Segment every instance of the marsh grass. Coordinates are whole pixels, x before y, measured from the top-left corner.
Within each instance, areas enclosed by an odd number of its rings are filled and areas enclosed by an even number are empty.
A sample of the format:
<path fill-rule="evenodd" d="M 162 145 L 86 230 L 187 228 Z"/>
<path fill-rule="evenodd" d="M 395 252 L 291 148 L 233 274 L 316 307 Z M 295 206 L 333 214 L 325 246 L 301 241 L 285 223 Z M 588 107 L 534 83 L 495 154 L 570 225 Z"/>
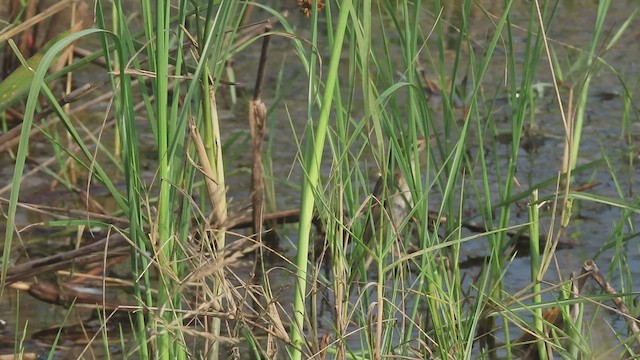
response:
<path fill-rule="evenodd" d="M 612 309 L 621 316 L 630 316 L 606 303 L 621 296 L 629 306 L 633 301 L 633 283 L 625 252 L 634 236 L 638 204 L 626 194 L 610 152 L 603 145 L 601 159 L 577 165 L 590 79 L 602 68 L 613 69 L 602 56 L 617 43 L 636 15 L 634 10 L 604 46 L 601 39 L 609 3 L 600 1 L 590 44 L 573 67 L 557 54 L 565 49 L 546 35 L 556 21 L 557 2 L 535 0 L 527 5 L 505 0 L 498 11 L 478 2 L 377 2 L 354 0 L 309 7 L 306 38 L 280 13 L 264 5 L 230 1 L 141 3 L 142 29 L 134 28 L 123 2 L 96 3 L 96 28 L 65 35 L 34 63 L 14 169 L 3 255 L 3 280 L 10 264 L 21 185 L 39 97 L 43 95 L 63 127 L 43 130 L 53 146 L 59 169 L 71 159 L 92 181 L 106 188 L 127 226 L 79 218 L 47 223 L 53 226 L 98 226 L 124 235 L 131 250 L 131 277 L 137 310 L 131 314 L 134 342 L 121 333 L 115 341 L 104 330 L 98 337 L 104 344 L 119 343 L 130 357 L 184 359 L 193 357 L 226 358 L 220 344 L 231 347 L 233 356 L 316 358 L 378 359 L 391 356 L 410 358 L 589 358 L 599 355 L 588 339 L 595 324 L 586 320 L 587 306 L 595 315 Z M 227 64 L 265 36 L 287 38 L 307 78 L 306 120 L 290 119 L 302 184 L 295 262 L 285 262 L 287 253 L 277 253 L 293 280 L 293 295 L 275 290 L 271 277 L 277 268 L 262 267 L 263 279 L 245 279 L 233 268 L 248 253 L 262 258 L 275 251 L 254 238 L 227 229 L 227 176 L 231 170 L 225 141 L 236 141 L 220 131 L 219 94 L 228 91 L 233 103 L 245 100 L 221 82 L 235 77 Z M 592 296 L 581 292 L 585 276 L 554 273 L 556 247 L 575 220 L 571 209 L 579 203 L 602 204 L 620 209 L 620 218 L 601 250 L 615 254 L 606 273 L 618 275 L 621 295 Z M 103 57 L 112 95 L 109 111 L 116 117 L 116 141 L 108 144 L 99 136 L 80 136 L 85 130 L 59 106 L 47 83 L 98 57 Z M 523 158 L 522 143 L 537 125 L 537 78 L 550 77 L 566 156 L 553 166 L 558 174 L 519 186 L 517 167 Z M 47 73 L 60 51 L 83 37 L 99 38 L 102 50 L 51 75 Z M 505 284 L 516 258 L 512 233 L 527 234 L 530 284 Z M 600 171 L 610 174 L 617 196 L 575 191 L 575 177 Z M 275 30 L 240 36 L 246 8 L 278 20 Z M 392 221 L 397 172 L 406 180 L 412 206 L 404 218 Z M 140 131 L 153 133 L 156 168 L 150 181 L 141 168 Z M 265 189 L 269 211 L 274 210 L 280 174 L 272 169 L 277 160 L 263 153 L 267 173 Z M 635 356 L 634 335 L 612 326 L 618 345 L 603 352 L 609 356 Z M 630 85 L 616 72 L 624 91 L 623 130 L 637 117 Z M 279 69 L 272 107 L 287 105 L 284 63 Z M 480 267 L 462 267 L 468 246 L 482 242 Z M 475 37 L 471 23 L 480 19 L 492 25 L 483 40 Z M 524 28 L 511 19 L 515 7 L 530 14 Z M 381 173 L 381 194 L 371 195 L 371 172 Z M 52 165 L 48 174 L 72 189 L 71 176 L 57 174 Z M 312 219 L 320 218 L 325 233 L 314 234 Z M 528 218 L 515 215 L 525 199 Z M 503 78 L 497 81 L 492 66 L 499 62 Z M 511 136 L 506 145 L 498 142 L 501 131 Z M 115 178 L 125 178 L 124 193 L 115 184 Z M 505 92 L 503 109 L 498 109 L 498 94 Z M 571 84 L 568 95 L 556 80 Z M 543 225 L 541 208 L 551 210 Z M 472 223 L 484 231 L 469 232 Z M 319 313 L 327 302 L 331 311 Z M 66 145 L 66 135 L 75 145 Z"/>

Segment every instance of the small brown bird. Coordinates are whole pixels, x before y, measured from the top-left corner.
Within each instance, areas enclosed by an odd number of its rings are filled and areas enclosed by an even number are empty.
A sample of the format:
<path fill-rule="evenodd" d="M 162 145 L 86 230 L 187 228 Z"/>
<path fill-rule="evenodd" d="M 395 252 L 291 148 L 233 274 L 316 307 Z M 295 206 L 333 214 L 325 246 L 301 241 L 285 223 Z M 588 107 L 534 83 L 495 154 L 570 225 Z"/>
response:
<path fill-rule="evenodd" d="M 375 185 L 372 195 L 372 203 L 369 216 L 366 222 L 362 242 L 370 251 L 363 257 L 364 261 L 364 268 L 368 269 L 373 259 L 371 252 L 374 251 L 382 236 L 389 230 L 387 226 L 391 226 L 391 230 L 396 238 L 400 228 L 412 211 L 414 203 L 410 189 L 406 179 L 399 168 L 395 168 L 393 180 L 391 184 L 384 184 L 387 180 L 384 175 L 380 175 Z M 411 155 L 412 173 L 416 174 L 416 169 L 413 168 L 414 157 L 418 154 L 426 147 L 427 143 L 424 139 L 419 139 L 417 143 L 417 153 Z M 358 280 L 360 271 L 360 261 L 356 262 L 349 280 L 349 285 Z"/>

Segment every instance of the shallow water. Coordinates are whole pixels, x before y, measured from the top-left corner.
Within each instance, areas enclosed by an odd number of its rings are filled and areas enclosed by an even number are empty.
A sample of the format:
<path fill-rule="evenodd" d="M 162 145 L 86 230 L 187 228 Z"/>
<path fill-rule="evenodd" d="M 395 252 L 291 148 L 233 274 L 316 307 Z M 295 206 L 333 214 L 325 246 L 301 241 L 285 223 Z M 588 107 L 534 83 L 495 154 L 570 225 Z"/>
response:
<path fill-rule="evenodd" d="M 269 117 L 269 145 L 273 162 L 273 174 L 283 182 L 276 182 L 277 209 L 295 208 L 299 201 L 298 188 L 301 178 L 296 159 L 297 147 L 291 134 L 294 130 L 299 138 L 306 125 L 307 92 L 303 69 L 292 50 L 291 42 L 283 38 L 274 38 L 269 59 L 269 70 L 263 94 L 266 105 L 272 107 L 276 101 L 274 86 L 282 68 L 282 83 L 288 85 Z M 615 75 L 603 66 L 593 79 L 589 95 L 588 112 L 581 144 L 579 165 L 600 158 L 604 152 L 609 155 L 625 199 L 632 202 L 637 193 L 639 172 L 621 153 L 627 152 L 630 146 L 621 136 L 620 120 L 623 112 L 623 89 Z M 620 221 L 620 212 L 616 207 L 588 202 L 575 202 L 574 218 L 562 237 L 578 243 L 572 250 L 557 250 L 557 268 L 553 265 L 546 279 L 556 282 L 559 276 L 565 277 L 572 271 L 578 271 L 585 260 L 593 257 L 610 237 L 616 223 Z M 518 179 L 522 186 L 514 192 L 522 191 L 537 182 L 557 176 L 562 156 L 563 130 L 558 108 L 550 88 L 537 102 L 536 125 L 545 135 L 544 142 L 532 153 L 522 150 L 518 164 Z M 563 67 L 576 57 L 576 49 L 587 49 L 597 4 L 593 1 L 567 0 L 559 4 L 552 27 L 548 32 Z M 34 301 L 27 295 L 21 294 L 21 319 L 15 317 L 15 293 L 4 297 L 0 312 L 0 319 L 7 320 L 9 330 L 34 314 L 47 314 L 30 318 L 30 330 L 60 323 L 66 310 Z M 618 44 L 603 56 L 633 90 L 638 77 L 639 63 L 633 60 L 640 56 L 640 47 L 636 46 L 640 30 L 640 22 L 634 21 L 623 35 Z M 246 207 L 249 182 L 248 170 L 251 162 L 248 152 L 232 151 L 234 158 L 229 169 L 230 195 L 235 199 L 229 204 L 237 210 Z M 589 192 L 607 197 L 618 197 L 614 181 L 605 167 L 576 175 L 575 184 L 599 183 Z M 260 44 L 254 44 L 234 62 L 238 81 L 244 84 L 253 84 L 255 77 L 255 64 L 259 55 Z M 246 107 L 242 103 L 227 110 L 222 132 L 227 135 L 240 133 L 245 142 L 248 137 Z M 515 258 L 504 279 L 508 291 L 517 291 L 530 283 L 529 265 L 526 258 Z M 498 52 L 483 83 L 487 94 L 499 93 L 504 85 L 504 58 Z M 286 263 L 277 259 L 270 277 L 282 300 L 291 297 L 291 276 Z M 636 4 L 632 1 L 613 1 L 604 29 L 617 29 Z M 493 27 L 478 10 L 472 18 L 472 33 L 481 48 L 487 35 Z M 626 245 L 628 266 L 632 278 L 640 278 L 640 261 L 637 243 L 633 240 Z M 31 177 L 24 182 L 23 193 L 48 193 L 49 178 Z M 511 19 L 515 25 L 526 29 L 530 14 L 526 2 L 516 2 Z M 295 226 L 288 226 L 278 231 L 285 237 L 285 255 L 292 259 L 294 254 Z M 12 162 L 5 153 L 0 158 L 0 187 L 10 182 Z M 510 127 L 510 113 L 504 107 L 493 110 L 492 115 L 499 127 L 506 130 Z M 480 239 L 468 243 L 463 251 L 470 257 L 485 253 L 486 240 Z M 290 19 L 303 38 L 307 35 L 306 20 L 292 7 Z M 596 260 L 603 271 L 608 274 L 614 250 L 606 250 Z M 550 80 L 547 64 L 542 60 L 536 82 L 549 84 Z M 18 219 L 22 225 L 43 221 L 45 217 L 22 214 Z M 489 12 L 500 13 L 501 2 L 481 1 Z M 373 182 L 378 170 L 370 156 L 367 160 L 367 172 Z M 514 37 L 520 46 L 515 52 L 522 51 L 525 31 L 514 29 Z M 527 223 L 526 212 L 512 216 L 512 224 Z M 434 17 L 425 11 L 425 27 L 432 26 Z M 325 160 L 322 171 L 327 176 L 331 171 L 331 164 Z M 434 115 L 440 111 L 437 97 L 432 100 Z M 477 275 L 478 268 L 469 268 L 469 275 Z M 630 225 L 640 225 L 636 214 Z M 362 110 L 355 109 L 353 117 L 361 116 Z M 236 270 L 241 274 L 249 272 L 249 268 Z M 432 72 L 424 58 L 427 73 Z M 509 150 L 506 143 L 503 148 L 504 154 Z M 504 159 L 488 159 L 490 163 Z M 546 196 L 554 189 L 546 188 Z M 482 150 L 470 148 L 471 153 Z M 433 37 L 428 44 L 438 40 Z M 43 158 L 48 150 L 43 149 Z M 149 179 L 154 177 L 150 170 Z M 611 280 L 616 283 L 617 275 Z"/>

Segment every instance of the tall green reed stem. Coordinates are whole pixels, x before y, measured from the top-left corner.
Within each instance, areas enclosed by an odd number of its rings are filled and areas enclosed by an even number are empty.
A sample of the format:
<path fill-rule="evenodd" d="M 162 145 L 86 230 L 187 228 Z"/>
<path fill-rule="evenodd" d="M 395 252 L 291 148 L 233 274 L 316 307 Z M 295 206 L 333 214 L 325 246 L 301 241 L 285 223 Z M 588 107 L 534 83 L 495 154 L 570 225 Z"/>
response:
<path fill-rule="evenodd" d="M 346 0 L 341 4 L 339 17 L 330 59 L 330 63 L 319 117 L 315 132 L 315 138 L 305 140 L 309 145 L 305 148 L 303 168 L 305 172 L 301 200 L 301 210 L 298 237 L 298 244 L 296 260 L 296 283 L 294 291 L 294 316 L 291 329 L 292 353 L 292 359 L 301 360 L 304 334 L 305 303 L 307 280 L 307 273 L 311 228 L 314 209 L 314 196 L 318 185 L 321 162 L 335 87 L 337 81 L 340 59 L 349 12 L 352 11 L 352 0 Z"/>
<path fill-rule="evenodd" d="M 174 279 L 178 279 L 174 250 L 176 246 L 173 234 L 174 227 L 173 214 L 172 184 L 177 180 L 178 170 L 168 150 L 169 141 L 175 139 L 176 134 L 168 131 L 175 128 L 176 118 L 168 117 L 169 67 L 170 4 L 169 0 L 161 0 L 156 2 L 155 13 L 155 51 L 154 58 L 156 75 L 154 79 L 155 112 L 158 132 L 157 140 L 158 150 L 158 176 L 160 180 L 160 191 L 158 203 L 157 237 L 155 241 L 158 245 L 154 250 L 159 267 L 158 300 L 162 322 L 171 323 L 174 318 L 174 310 L 180 308 L 174 296 L 176 283 Z M 181 351 L 176 347 L 169 330 L 158 326 L 157 352 L 161 359 L 171 359 L 180 357 Z"/>

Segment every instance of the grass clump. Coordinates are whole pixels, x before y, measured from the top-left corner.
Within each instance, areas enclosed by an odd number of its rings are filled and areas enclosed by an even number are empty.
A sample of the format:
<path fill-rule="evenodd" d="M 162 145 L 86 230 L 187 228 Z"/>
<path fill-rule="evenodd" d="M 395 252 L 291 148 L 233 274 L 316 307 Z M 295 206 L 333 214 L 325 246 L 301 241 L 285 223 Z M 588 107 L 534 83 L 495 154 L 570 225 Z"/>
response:
<path fill-rule="evenodd" d="M 32 276 L 12 260 L 24 192 L 24 176 L 34 127 L 43 132 L 57 155 L 42 171 L 84 197 L 82 212 L 53 208 L 41 225 L 75 232 L 80 241 L 84 233 L 101 234 L 104 260 L 101 291 L 107 292 L 107 265 L 119 248 L 129 250 L 128 278 L 129 300 L 110 307 L 106 298 L 87 301 L 99 309 L 101 327 L 90 342 L 118 344 L 129 357 L 174 359 L 208 357 L 380 359 L 392 356 L 407 358 L 551 358 L 634 357 L 638 333 L 633 311 L 633 276 L 628 256 L 639 206 L 619 179 L 620 158 L 627 171 L 634 173 L 633 120 L 637 119 L 632 86 L 606 56 L 625 37 L 637 13 L 637 8 L 604 36 L 611 4 L 603 0 L 595 9 L 589 44 L 570 45 L 554 37 L 569 5 L 549 1 L 484 3 L 479 1 L 433 2 L 299 2 L 305 17 L 275 10 L 278 6 L 226 1 L 142 1 L 135 16 L 130 18 L 131 4 L 96 2 L 95 27 L 64 34 L 6 80 L 13 84 L 19 76 L 31 85 L 18 91 L 2 90 L 14 106 L 26 97 L 8 204 L 1 280 L 15 288 L 42 295 Z M 621 91 L 620 127 L 628 146 L 614 150 L 601 145 L 588 158 L 581 155 L 593 137 L 583 136 L 595 76 L 614 76 Z M 102 60 L 100 73 L 108 100 L 105 120 L 91 130 L 54 96 L 54 79 L 74 75 L 96 59 Z M 563 266 L 563 249 L 584 223 L 578 214 L 605 206 L 620 219 L 599 251 L 585 254 L 571 267 Z M 95 53 L 50 72 L 61 51 L 80 40 L 94 40 Z M 611 345 L 603 349 L 590 345 L 599 318 L 625 319 L 624 325 L 610 321 Z M 289 244 L 267 242 L 278 222 L 296 222 L 298 230 L 288 233 Z M 87 188 L 98 187 L 107 193 L 98 200 L 64 173 L 71 162 Z M 57 280 L 74 289 L 91 277 L 83 267 L 81 273 Z M 247 78 L 235 63 L 245 63 L 257 77 L 251 96 L 242 79 Z M 279 46 L 292 53 L 278 69 L 268 57 Z M 291 199 L 300 209 L 274 214 L 280 197 Z M 274 156 L 283 137 L 289 145 L 288 163 Z M 244 106 L 251 126 L 233 124 L 224 115 L 229 108 L 237 119 L 245 117 Z M 65 256 L 78 260 L 90 246 L 82 242 Z M 126 314 L 117 331 L 105 330 L 115 314 Z M 249 188 L 238 188 L 234 179 L 251 171 Z M 50 112 L 60 121 L 47 128 L 38 123 Z M 75 302 L 52 296 L 58 304 L 77 308 L 83 297 Z M 598 192 L 597 182 L 613 184 L 614 193 Z M 236 207 L 230 196 L 244 192 L 250 195 Z M 604 272 L 597 267 L 604 258 L 613 260 Z M 293 161 L 293 178 L 281 170 Z M 251 170 L 235 166 L 253 158 Z M 292 133 L 279 132 L 287 119 Z M 128 341 L 124 324 L 131 329 L 133 341 Z M 19 47 L 4 45 L 19 57 Z M 297 84 L 287 81 L 298 70 Z"/>

